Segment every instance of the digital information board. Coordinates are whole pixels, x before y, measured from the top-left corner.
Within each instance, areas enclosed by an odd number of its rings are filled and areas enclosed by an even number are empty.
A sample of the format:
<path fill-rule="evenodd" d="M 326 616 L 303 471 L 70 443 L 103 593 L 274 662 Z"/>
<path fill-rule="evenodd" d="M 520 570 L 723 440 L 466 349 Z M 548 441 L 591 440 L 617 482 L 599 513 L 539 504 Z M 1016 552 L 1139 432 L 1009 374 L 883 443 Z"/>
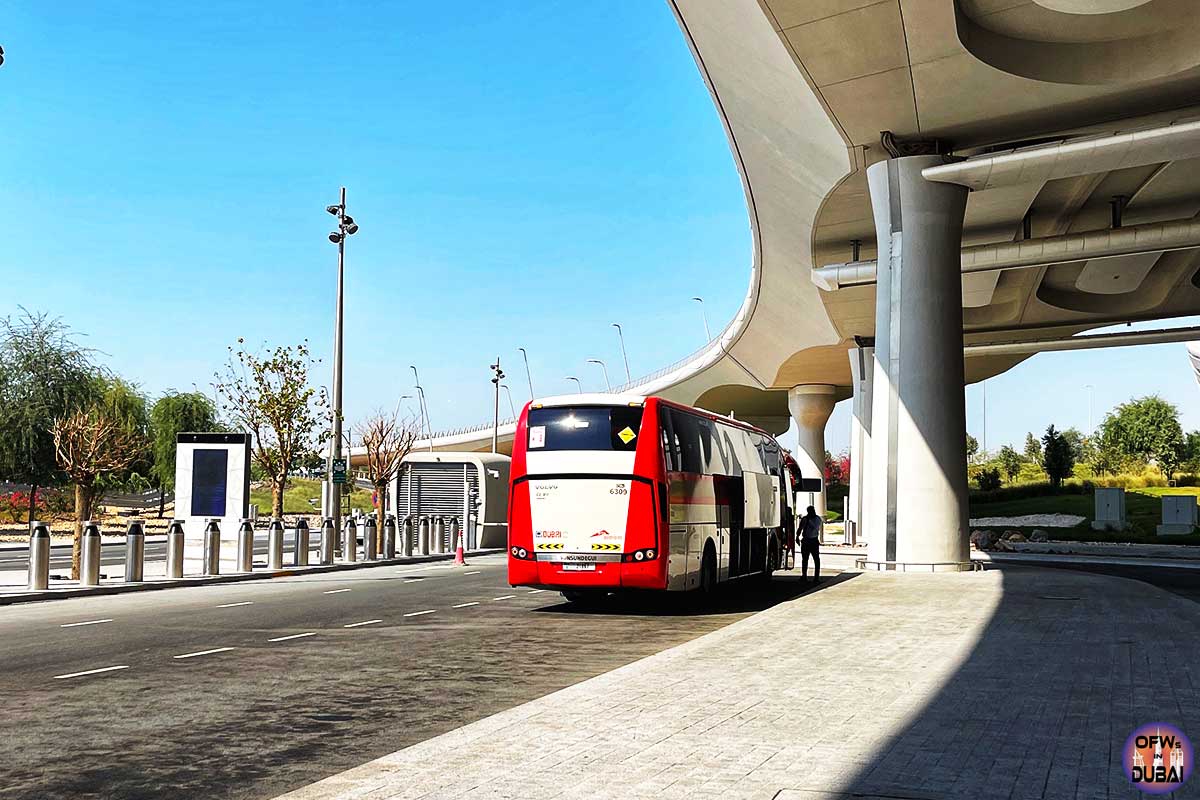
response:
<path fill-rule="evenodd" d="M 236 567 L 236 542 L 239 521 L 249 515 L 250 443 L 248 433 L 182 433 L 177 435 L 175 497 L 175 518 L 185 521 L 184 574 L 199 574 L 203 568 L 203 538 L 208 519 L 219 519 L 221 531 L 220 569 L 222 573 L 233 572 Z"/>

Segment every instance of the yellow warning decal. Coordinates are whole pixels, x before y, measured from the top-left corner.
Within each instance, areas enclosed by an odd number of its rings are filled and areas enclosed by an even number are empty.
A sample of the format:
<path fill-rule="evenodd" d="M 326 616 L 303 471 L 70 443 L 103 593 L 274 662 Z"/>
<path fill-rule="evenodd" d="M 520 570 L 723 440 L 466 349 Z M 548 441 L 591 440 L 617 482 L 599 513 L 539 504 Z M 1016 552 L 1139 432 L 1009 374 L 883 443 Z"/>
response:
<path fill-rule="evenodd" d="M 536 543 L 536 550 L 560 550 L 564 549 L 564 544 L 560 542 L 553 542 L 549 543 Z"/>
<path fill-rule="evenodd" d="M 590 548 L 594 551 L 616 551 L 620 549 L 620 545 L 613 543 L 592 543 Z"/>
<path fill-rule="evenodd" d="M 623 443 L 627 445 L 636 437 L 636 433 L 628 425 L 616 435 Z"/>

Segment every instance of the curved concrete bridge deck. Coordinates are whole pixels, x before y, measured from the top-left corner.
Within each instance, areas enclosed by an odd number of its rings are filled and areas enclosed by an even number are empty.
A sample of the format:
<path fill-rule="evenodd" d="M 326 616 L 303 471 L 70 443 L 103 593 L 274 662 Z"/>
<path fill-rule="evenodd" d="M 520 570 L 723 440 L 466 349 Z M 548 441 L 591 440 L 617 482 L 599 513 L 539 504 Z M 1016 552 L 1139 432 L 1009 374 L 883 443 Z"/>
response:
<path fill-rule="evenodd" d="M 1139 581 L 1042 569 L 1010 569 L 946 575 L 845 574 L 798 598 L 690 642 L 403 750 L 287 795 L 295 800 L 414 798 L 804 798 L 1138 798 L 1125 779 L 1117 756 L 1128 734 L 1139 724 L 1162 720 L 1200 736 L 1200 606 Z M 1198 777 L 1176 797 L 1200 795 Z"/>

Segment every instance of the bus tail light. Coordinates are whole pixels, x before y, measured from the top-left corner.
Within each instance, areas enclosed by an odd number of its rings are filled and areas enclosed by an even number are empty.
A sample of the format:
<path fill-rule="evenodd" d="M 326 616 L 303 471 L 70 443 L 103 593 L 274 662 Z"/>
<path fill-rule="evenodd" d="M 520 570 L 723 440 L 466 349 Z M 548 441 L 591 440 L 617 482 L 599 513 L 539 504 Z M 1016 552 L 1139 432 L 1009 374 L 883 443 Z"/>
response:
<path fill-rule="evenodd" d="M 623 556 L 623 561 L 627 563 L 636 562 L 653 561 L 657 555 L 657 551 L 651 547 L 645 549 L 641 549 L 628 553 Z"/>

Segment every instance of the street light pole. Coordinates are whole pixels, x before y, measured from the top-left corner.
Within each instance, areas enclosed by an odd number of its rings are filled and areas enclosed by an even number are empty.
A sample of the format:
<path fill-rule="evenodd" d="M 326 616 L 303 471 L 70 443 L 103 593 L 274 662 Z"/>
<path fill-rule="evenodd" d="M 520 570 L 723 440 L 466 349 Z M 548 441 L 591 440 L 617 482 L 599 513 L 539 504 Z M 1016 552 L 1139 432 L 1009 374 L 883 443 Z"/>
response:
<path fill-rule="evenodd" d="M 621 351 L 627 376 L 627 383 L 632 383 L 631 375 L 628 362 L 626 350 L 623 339 L 623 333 L 621 325 L 613 322 L 611 325 L 617 329 L 619 338 Z"/>
<path fill-rule="evenodd" d="M 563 379 L 576 382 L 577 388 L 578 393 L 582 394 L 582 388 L 580 380 L 575 376 L 567 376 Z"/>
<path fill-rule="evenodd" d="M 422 416 L 425 424 L 428 446 L 428 450 L 432 453 L 432 431 L 428 413 L 426 400 L 423 388 L 420 383 L 419 376 L 417 369 L 414 365 L 410 365 L 410 369 L 414 372 L 415 387 L 418 391 L 419 404 Z"/>
<path fill-rule="evenodd" d="M 527 354 L 525 348 L 518 348 L 523 357 L 529 385 L 530 395 L 530 399 L 534 400 L 534 392 L 532 384 L 531 374 Z"/>
<path fill-rule="evenodd" d="M 332 430 L 332 440 L 327 475 L 327 492 L 333 506 L 334 532 L 341 532 L 341 489 L 333 481 L 333 462 L 342 458 L 343 393 L 342 389 L 343 377 L 342 359 L 343 355 L 343 294 L 345 241 L 347 236 L 355 234 L 359 229 L 353 218 L 346 214 L 346 188 L 341 186 L 338 205 L 327 206 L 326 211 L 338 219 L 338 230 L 330 233 L 328 239 L 338 245 L 338 265 L 337 270 L 333 367 Z"/>
<path fill-rule="evenodd" d="M 605 379 L 607 389 L 610 393 L 612 390 L 611 383 L 609 379 L 605 363 L 599 359 L 588 359 L 586 363 L 592 363 L 600 365 L 602 368 Z"/>
<path fill-rule="evenodd" d="M 492 441 L 492 453 L 498 453 L 498 438 L 499 404 L 500 384 L 505 375 L 500 366 L 500 357 L 498 356 L 496 362 L 490 366 L 494 373 L 491 381 L 494 385 L 494 419 Z"/>
<path fill-rule="evenodd" d="M 512 397 L 510 387 L 506 384 L 501 384 L 500 388 L 504 389 L 508 399 L 511 414 L 514 420 L 517 418 L 515 407 Z"/>
<path fill-rule="evenodd" d="M 706 343 L 712 339 L 707 319 L 703 298 L 699 297 L 693 297 L 691 299 L 700 303 L 706 338 Z"/>

